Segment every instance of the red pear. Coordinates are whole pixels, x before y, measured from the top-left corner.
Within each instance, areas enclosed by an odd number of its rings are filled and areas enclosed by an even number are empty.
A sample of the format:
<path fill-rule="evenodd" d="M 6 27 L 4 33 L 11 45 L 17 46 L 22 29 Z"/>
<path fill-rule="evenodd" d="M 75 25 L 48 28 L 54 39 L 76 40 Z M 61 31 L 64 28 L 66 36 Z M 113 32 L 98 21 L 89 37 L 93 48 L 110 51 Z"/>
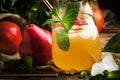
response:
<path fill-rule="evenodd" d="M 5 53 L 3 54 L 11 55 L 16 53 L 19 49 L 20 43 L 21 45 L 22 37 L 21 32 L 19 26 L 12 22 L 6 21 L 1 21 L 0 24 L 0 52 Z"/>
<path fill-rule="evenodd" d="M 24 60 L 26 56 L 31 56 L 33 59 L 33 64 L 36 65 L 41 65 L 45 64 L 50 60 L 52 59 L 52 49 L 51 51 L 52 45 L 52 37 L 50 32 L 42 28 L 41 28 L 34 24 L 29 25 L 31 26 L 27 25 L 23 30 L 23 40 L 20 46 L 19 52 L 22 60 Z"/>

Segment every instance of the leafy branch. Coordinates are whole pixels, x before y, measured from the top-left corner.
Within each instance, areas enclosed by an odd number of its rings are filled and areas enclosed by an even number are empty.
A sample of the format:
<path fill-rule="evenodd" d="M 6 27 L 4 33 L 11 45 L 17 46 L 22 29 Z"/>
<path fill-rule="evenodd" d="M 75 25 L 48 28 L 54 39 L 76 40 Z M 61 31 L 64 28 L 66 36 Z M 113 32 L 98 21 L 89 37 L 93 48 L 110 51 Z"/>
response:
<path fill-rule="evenodd" d="M 12 13 L 17 14 L 26 19 L 27 21 L 28 19 L 28 14 L 27 16 L 28 12 L 30 12 L 32 16 L 31 17 L 31 23 L 33 23 L 37 25 L 46 29 L 50 30 L 50 27 L 47 27 L 50 25 L 43 26 L 43 24 L 46 20 L 47 19 L 51 17 L 51 15 L 48 15 L 47 12 L 49 12 L 48 8 L 46 7 L 42 1 L 43 0 L 0 0 L 0 13 Z"/>

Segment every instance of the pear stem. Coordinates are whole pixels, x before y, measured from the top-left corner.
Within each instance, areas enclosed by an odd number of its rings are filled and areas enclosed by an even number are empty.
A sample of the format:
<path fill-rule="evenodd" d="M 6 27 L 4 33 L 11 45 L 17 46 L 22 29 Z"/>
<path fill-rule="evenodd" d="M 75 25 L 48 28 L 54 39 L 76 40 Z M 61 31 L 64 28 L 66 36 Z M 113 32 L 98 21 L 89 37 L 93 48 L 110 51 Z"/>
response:
<path fill-rule="evenodd" d="M 31 14 L 32 13 L 28 12 L 28 22 L 29 28 L 31 25 Z"/>
<path fill-rule="evenodd" d="M 53 6 L 47 1 L 49 0 L 42 0 L 49 9 L 51 12 L 53 8 Z"/>

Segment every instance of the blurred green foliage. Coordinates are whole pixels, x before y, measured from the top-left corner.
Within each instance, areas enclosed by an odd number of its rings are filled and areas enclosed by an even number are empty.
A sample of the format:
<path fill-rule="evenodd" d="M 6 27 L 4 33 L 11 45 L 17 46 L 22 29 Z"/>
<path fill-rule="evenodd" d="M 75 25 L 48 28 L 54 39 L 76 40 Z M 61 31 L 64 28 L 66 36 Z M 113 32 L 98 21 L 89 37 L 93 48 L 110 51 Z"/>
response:
<path fill-rule="evenodd" d="M 51 13 L 50 15 L 49 10 L 42 0 L 0 0 L 0 13 L 14 13 L 19 15 L 24 18 L 28 21 L 28 13 L 31 13 L 31 23 L 33 23 L 50 31 L 51 29 L 49 24 L 48 24 L 44 26 L 43 25 L 45 21 L 49 18 L 51 18 Z M 52 5 L 57 3 L 55 2 L 58 0 L 48 0 Z M 60 2 L 77 1 L 80 1 L 78 0 L 60 0 Z"/>
<path fill-rule="evenodd" d="M 14 13 L 20 15 L 22 17 L 24 17 L 28 22 L 28 13 L 31 13 L 31 23 L 33 23 L 48 30 L 50 30 L 50 29 L 49 25 L 45 25 L 45 26 L 42 25 L 46 20 L 47 19 L 51 17 L 52 16 L 45 13 L 49 12 L 48 8 L 46 6 L 43 2 L 42 0 L 0 0 L 0 13 Z"/>

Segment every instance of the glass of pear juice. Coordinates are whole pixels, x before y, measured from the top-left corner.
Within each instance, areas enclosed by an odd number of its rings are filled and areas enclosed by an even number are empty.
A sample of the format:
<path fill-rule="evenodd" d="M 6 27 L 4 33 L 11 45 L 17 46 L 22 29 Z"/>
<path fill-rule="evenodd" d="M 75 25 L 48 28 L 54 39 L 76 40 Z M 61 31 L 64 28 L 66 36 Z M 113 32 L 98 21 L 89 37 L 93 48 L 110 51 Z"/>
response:
<path fill-rule="evenodd" d="M 66 34 L 68 35 L 69 39 L 69 49 L 66 51 L 60 48 L 57 42 L 56 34 L 59 33 L 64 30 L 64 26 L 63 24 L 59 22 L 57 23 L 53 23 L 52 26 L 52 53 L 53 61 L 56 66 L 62 70 L 69 72 L 72 71 L 76 71 L 78 72 L 84 70 L 90 70 L 90 69 L 94 63 L 99 62 L 101 59 L 101 47 L 100 43 L 99 34 L 98 32 L 92 16 L 88 14 L 83 14 L 79 13 L 79 15 L 78 15 L 81 19 L 83 23 L 84 24 L 79 25 L 75 25 L 75 23 L 70 30 Z M 60 13 L 64 14 L 64 9 L 63 9 L 59 11 L 61 12 Z M 66 45 L 64 44 L 60 44 L 64 46 Z"/>

